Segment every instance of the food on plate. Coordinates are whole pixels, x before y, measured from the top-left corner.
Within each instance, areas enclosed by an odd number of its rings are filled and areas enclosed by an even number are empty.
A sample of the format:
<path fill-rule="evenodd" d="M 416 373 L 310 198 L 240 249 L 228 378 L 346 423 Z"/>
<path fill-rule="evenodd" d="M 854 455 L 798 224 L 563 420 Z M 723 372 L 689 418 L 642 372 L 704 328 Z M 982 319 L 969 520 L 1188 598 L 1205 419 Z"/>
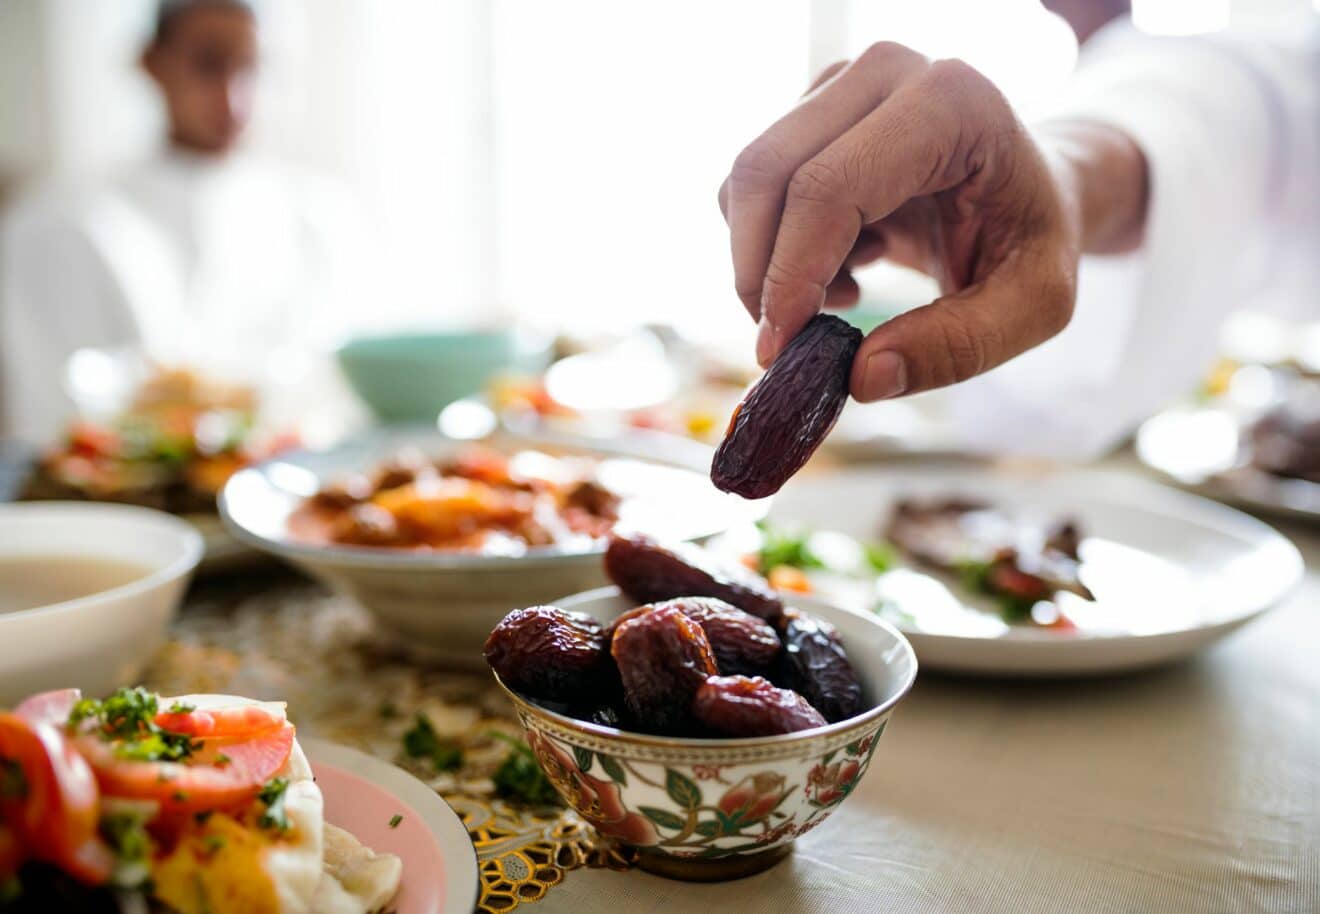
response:
<path fill-rule="evenodd" d="M 585 721 L 633 731 L 674 736 L 737 737 L 795 732 L 852 717 L 862 710 L 862 684 L 837 633 L 827 623 L 776 602 L 776 625 L 726 602 L 728 578 L 708 572 L 719 563 L 702 548 L 666 546 L 650 540 L 616 537 L 614 542 L 663 559 L 641 576 L 647 592 L 669 593 L 691 586 L 691 593 L 635 607 L 603 627 L 586 616 L 549 607 L 514 610 L 495 628 L 485 650 L 488 662 L 505 685 L 548 708 Z M 756 573 L 738 566 L 743 587 L 763 600 L 770 588 Z M 595 659 L 603 641 L 605 667 Z"/>
<path fill-rule="evenodd" d="M 764 578 L 734 562 L 727 562 L 701 547 L 687 543 L 661 543 L 647 536 L 615 534 L 611 539 L 605 555 L 605 569 L 608 576 L 626 595 L 642 604 L 692 595 L 716 597 L 746 612 L 772 622 L 782 614 L 784 604 Z"/>
<path fill-rule="evenodd" d="M 834 426 L 846 402 L 852 363 L 862 339 L 862 332 L 834 315 L 818 314 L 790 342 L 734 411 L 725 437 L 715 453 L 710 476 L 717 488 L 753 499 L 773 495 L 805 464 Z"/>
<path fill-rule="evenodd" d="M 134 687 L 96 701 L 69 690 L 36 694 L 0 716 L 0 850 L 0 879 L 15 911 L 156 911 L 183 914 L 362 914 L 383 910 L 396 893 L 402 873 L 399 859 L 364 848 L 353 836 L 324 821 L 322 796 L 282 705 L 220 695 L 165 697 Z"/>
<path fill-rule="evenodd" d="M 1029 619 L 1035 604 L 1052 601 L 1058 593 L 1071 593 L 1090 601 L 1095 598 L 1079 577 L 1081 532 L 1075 521 L 1065 519 L 1047 527 L 1029 523 L 977 500 L 950 497 L 925 500 L 903 499 L 896 504 L 884 530 L 888 541 L 915 563 L 936 571 L 955 573 L 967 589 L 996 598 L 1006 619 L 1013 621 Z"/>
<path fill-rule="evenodd" d="M 620 498 L 594 478 L 596 463 L 588 458 L 557 457 L 529 450 L 508 456 L 489 449 L 475 447 L 452 458 L 434 461 L 415 451 L 403 452 L 368 475 L 349 476 L 325 487 L 296 510 L 288 520 L 293 537 L 312 543 L 399 549 L 472 551 L 495 554 L 518 554 L 530 547 L 587 545 L 608 533 L 619 517 Z"/>
<path fill-rule="evenodd" d="M 62 444 L 40 457 L 20 496 L 28 500 L 91 500 L 135 504 L 181 514 L 216 512 L 216 496 L 236 471 L 296 444 L 293 435 L 269 436 L 258 431 L 256 397 L 250 389 L 214 383 L 184 369 L 161 370 L 145 383 L 127 410 L 106 422 L 80 420 L 71 425 Z"/>
<path fill-rule="evenodd" d="M 1320 382 L 1298 382 L 1284 402 L 1260 418 L 1249 430 L 1247 436 L 1251 463 L 1257 468 L 1275 476 L 1299 479 L 1320 483 Z"/>

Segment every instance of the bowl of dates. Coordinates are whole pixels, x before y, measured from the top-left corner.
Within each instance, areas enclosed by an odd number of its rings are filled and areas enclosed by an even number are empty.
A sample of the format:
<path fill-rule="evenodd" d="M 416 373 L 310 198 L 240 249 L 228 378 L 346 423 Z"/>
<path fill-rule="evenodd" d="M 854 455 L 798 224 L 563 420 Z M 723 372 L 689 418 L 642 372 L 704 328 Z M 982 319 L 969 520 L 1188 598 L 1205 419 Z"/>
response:
<path fill-rule="evenodd" d="M 514 704 L 538 763 L 564 799 L 602 834 L 637 848 L 639 866 L 661 876 L 698 881 L 734 879 L 763 870 L 788 856 L 795 838 L 820 825 L 854 790 L 867 770 L 890 715 L 915 680 L 917 666 L 912 647 L 897 630 L 874 615 L 854 613 L 813 597 L 797 595 L 787 604 L 752 573 L 724 566 L 699 547 L 661 544 L 643 537 L 614 537 L 607 553 L 608 574 L 621 586 L 591 590 L 547 605 L 513 610 L 495 627 L 485 645 L 486 660 Z"/>

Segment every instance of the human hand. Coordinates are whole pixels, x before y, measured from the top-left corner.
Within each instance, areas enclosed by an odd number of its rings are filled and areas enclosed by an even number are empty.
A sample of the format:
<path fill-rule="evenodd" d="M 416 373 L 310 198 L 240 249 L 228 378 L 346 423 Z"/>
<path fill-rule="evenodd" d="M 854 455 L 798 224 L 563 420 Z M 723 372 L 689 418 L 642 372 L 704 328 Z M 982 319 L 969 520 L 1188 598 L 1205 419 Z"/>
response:
<path fill-rule="evenodd" d="M 858 400 L 871 401 L 949 385 L 986 371 L 1059 333 L 1071 318 L 1084 223 L 1076 158 L 1039 145 L 992 83 L 960 60 L 930 61 L 900 44 L 875 44 L 853 62 L 830 67 L 803 101 L 742 151 L 720 190 L 720 204 L 729 225 L 737 293 L 753 318 L 761 321 L 756 355 L 766 366 L 819 309 L 855 305 L 860 292 L 850 270 L 882 257 L 927 273 L 940 282 L 941 298 L 886 322 L 865 338 L 852 368 L 851 393 Z"/>

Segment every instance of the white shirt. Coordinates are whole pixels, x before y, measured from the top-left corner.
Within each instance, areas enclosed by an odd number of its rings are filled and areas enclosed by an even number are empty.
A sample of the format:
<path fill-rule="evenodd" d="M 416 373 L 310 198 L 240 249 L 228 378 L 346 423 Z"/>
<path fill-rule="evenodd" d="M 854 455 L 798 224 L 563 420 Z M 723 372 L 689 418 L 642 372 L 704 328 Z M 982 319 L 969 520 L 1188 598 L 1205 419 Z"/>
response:
<path fill-rule="evenodd" d="M 295 343 L 301 346 L 338 326 L 357 281 L 353 271 L 361 252 L 350 208 L 333 187 L 270 163 L 240 155 L 218 159 L 171 151 L 90 192 L 45 192 L 14 209 L 0 232 L 0 435 L 44 443 L 58 434 L 74 411 L 64 383 L 68 357 L 79 348 L 138 347 L 155 357 L 252 379 L 263 373 L 273 353 Z"/>
<path fill-rule="evenodd" d="M 1160 38 L 1141 35 L 1124 22 L 1102 31 L 1084 48 L 1063 115 L 1105 122 L 1126 131 L 1144 151 L 1149 167 L 1151 193 L 1143 248 L 1132 256 L 1083 258 L 1074 321 L 1059 337 L 985 376 L 950 390 L 951 423 L 972 449 L 1073 458 L 1091 457 L 1115 445 L 1147 415 L 1191 391 L 1213 362 L 1223 319 L 1235 309 L 1262 310 L 1297 319 L 1320 319 L 1320 42 L 1316 17 L 1307 14 L 1293 29 L 1271 34 Z"/>

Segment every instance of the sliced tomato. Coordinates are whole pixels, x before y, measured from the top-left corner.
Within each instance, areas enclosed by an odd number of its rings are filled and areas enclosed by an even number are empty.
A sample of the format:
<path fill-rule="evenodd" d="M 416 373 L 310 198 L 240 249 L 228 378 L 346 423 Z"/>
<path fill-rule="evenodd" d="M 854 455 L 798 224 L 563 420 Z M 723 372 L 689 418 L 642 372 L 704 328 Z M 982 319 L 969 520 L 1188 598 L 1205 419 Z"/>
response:
<path fill-rule="evenodd" d="M 102 791 L 106 796 L 157 801 L 165 815 L 240 808 L 251 802 L 262 786 L 280 771 L 292 751 L 295 729 L 287 722 L 252 736 L 217 737 L 203 740 L 201 749 L 182 762 L 127 761 L 116 756 L 114 743 L 106 743 L 93 734 L 78 738 L 78 748 L 91 764 Z"/>
<path fill-rule="evenodd" d="M 14 710 L 15 714 L 32 723 L 48 723 L 62 728 L 67 722 L 74 706 L 81 698 L 81 692 L 77 689 L 63 689 L 35 694 L 22 701 Z"/>
<path fill-rule="evenodd" d="M 284 703 L 266 702 L 237 703 L 224 696 L 187 695 L 172 699 L 161 699 L 159 704 L 162 709 L 154 719 L 155 725 L 172 732 L 186 734 L 198 739 L 249 737 L 282 727 L 288 721 Z M 189 707 L 189 711 L 170 711 L 174 707 Z"/>
<path fill-rule="evenodd" d="M 71 452 L 91 456 L 114 455 L 120 450 L 121 439 L 115 430 L 86 421 L 78 421 L 70 427 L 68 435 L 68 447 Z"/>
<path fill-rule="evenodd" d="M 35 722 L 13 713 L 0 712 L 0 760 L 18 770 L 7 772 L 10 795 L 0 798 L 0 818 L 15 832 L 31 857 L 53 863 L 74 877 L 91 885 L 107 881 L 115 861 L 111 850 L 98 838 L 99 793 L 95 774 L 58 727 L 48 722 Z"/>

